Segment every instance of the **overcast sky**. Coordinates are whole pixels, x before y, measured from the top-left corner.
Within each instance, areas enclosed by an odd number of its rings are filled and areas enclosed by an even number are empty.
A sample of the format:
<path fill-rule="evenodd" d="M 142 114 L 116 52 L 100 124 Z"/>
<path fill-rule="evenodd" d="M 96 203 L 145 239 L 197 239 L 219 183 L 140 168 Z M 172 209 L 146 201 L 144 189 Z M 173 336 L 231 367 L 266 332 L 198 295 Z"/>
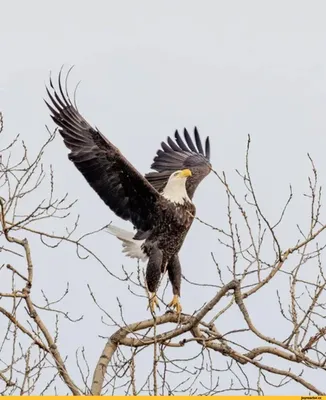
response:
<path fill-rule="evenodd" d="M 325 21 L 326 5 L 324 1 L 240 1 L 145 0 L 131 1 L 80 1 L 10 1 L 0 0 L 0 107 L 5 117 L 5 132 L 8 139 L 19 133 L 33 153 L 48 136 L 44 124 L 54 127 L 43 101 L 50 70 L 55 77 L 62 65 L 75 67 L 71 76 L 71 87 L 81 80 L 77 95 L 79 109 L 88 120 L 102 131 L 142 173 L 148 172 L 153 157 L 161 141 L 178 129 L 197 127 L 203 137 L 210 136 L 213 167 L 219 172 L 225 171 L 241 194 L 242 187 L 234 169 L 243 171 L 247 136 L 251 133 L 252 143 L 251 166 L 258 195 L 268 217 L 276 219 L 286 198 L 289 183 L 293 184 L 295 199 L 288 224 L 281 233 L 285 246 L 296 242 L 295 225 L 309 208 L 302 195 L 306 187 L 309 165 L 306 153 L 311 153 L 324 180 L 326 137 L 326 34 Z M 116 296 L 123 300 L 127 322 L 149 318 L 145 300 L 133 298 L 124 283 L 117 282 L 93 260 L 77 261 L 72 247 L 66 246 L 56 252 L 56 257 L 35 242 L 35 294 L 44 289 L 51 297 L 63 292 L 67 281 L 71 283 L 71 297 L 64 302 L 74 317 L 85 313 L 85 319 L 75 326 L 62 321 L 61 344 L 62 352 L 73 357 L 75 348 L 85 345 L 92 367 L 101 351 L 104 341 L 97 335 L 108 336 L 114 331 L 100 323 L 100 311 L 93 306 L 86 287 L 89 282 L 102 305 L 118 319 L 119 311 Z M 126 227 L 97 197 L 67 158 L 67 151 L 58 136 L 45 157 L 45 162 L 54 166 L 58 196 L 68 192 L 71 199 L 79 199 L 74 215 L 81 214 L 80 232 L 90 231 L 110 222 Z M 210 283 L 217 277 L 210 253 L 223 254 L 213 231 L 195 221 L 181 252 L 183 271 L 191 280 Z M 195 197 L 198 216 L 213 225 L 226 226 L 226 212 L 223 188 L 211 174 L 201 185 Z M 119 274 L 123 263 L 130 272 L 136 264 L 122 255 L 120 243 L 109 235 L 101 234 L 90 242 L 112 271 Z M 184 311 L 190 313 L 197 309 L 215 293 L 214 289 L 200 290 L 194 296 L 195 287 L 184 284 L 182 298 Z M 274 322 L 263 319 L 262 304 L 248 301 L 258 327 L 266 327 Z M 219 257 L 220 266 L 230 265 L 231 260 Z M 321 378 L 312 375 L 311 381 L 317 383 Z M 227 327 L 234 327 L 231 321 L 224 321 Z M 278 301 L 273 293 L 272 303 Z"/>

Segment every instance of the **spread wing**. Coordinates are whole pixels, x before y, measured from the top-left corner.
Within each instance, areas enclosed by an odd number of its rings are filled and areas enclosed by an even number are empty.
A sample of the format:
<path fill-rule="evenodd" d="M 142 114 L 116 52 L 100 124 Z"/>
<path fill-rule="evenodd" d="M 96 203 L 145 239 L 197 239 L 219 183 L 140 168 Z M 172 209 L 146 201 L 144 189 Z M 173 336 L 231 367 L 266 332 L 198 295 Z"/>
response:
<path fill-rule="evenodd" d="M 136 228 L 145 231 L 152 227 L 157 209 L 158 200 L 161 196 L 155 189 L 128 161 L 112 143 L 104 137 L 100 131 L 94 128 L 84 119 L 70 99 L 66 86 L 63 91 L 60 72 L 58 80 L 58 91 L 54 86 L 51 79 L 47 91 L 50 101 L 46 103 L 51 111 L 53 120 L 60 127 L 59 131 L 67 148 L 71 150 L 68 156 L 103 201 L 121 218 L 131 221 Z"/>
<path fill-rule="evenodd" d="M 192 177 L 187 178 L 187 191 L 190 198 L 192 198 L 196 189 L 199 184 L 209 173 L 211 169 L 210 158 L 210 146 L 209 137 L 206 138 L 204 150 L 197 128 L 195 126 L 194 131 L 194 142 L 192 139 L 187 130 L 184 128 L 184 140 L 177 130 L 175 133 L 175 139 L 167 138 L 167 143 L 163 142 L 161 144 L 162 149 L 158 150 L 151 168 L 158 172 L 151 172 L 145 175 L 147 179 L 158 191 L 162 191 L 167 182 L 168 179 L 172 172 L 188 168 L 192 170 Z"/>

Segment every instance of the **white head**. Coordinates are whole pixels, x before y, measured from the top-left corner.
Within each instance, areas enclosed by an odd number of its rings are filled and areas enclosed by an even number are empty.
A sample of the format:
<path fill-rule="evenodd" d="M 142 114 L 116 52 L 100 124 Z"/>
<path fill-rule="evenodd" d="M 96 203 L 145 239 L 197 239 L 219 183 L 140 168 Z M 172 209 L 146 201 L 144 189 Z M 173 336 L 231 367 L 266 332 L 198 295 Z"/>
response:
<path fill-rule="evenodd" d="M 186 181 L 189 176 L 193 176 L 190 169 L 180 170 L 175 172 L 171 174 L 165 187 L 162 193 L 165 198 L 172 202 L 179 204 L 183 204 L 187 201 L 191 202 L 186 190 Z"/>

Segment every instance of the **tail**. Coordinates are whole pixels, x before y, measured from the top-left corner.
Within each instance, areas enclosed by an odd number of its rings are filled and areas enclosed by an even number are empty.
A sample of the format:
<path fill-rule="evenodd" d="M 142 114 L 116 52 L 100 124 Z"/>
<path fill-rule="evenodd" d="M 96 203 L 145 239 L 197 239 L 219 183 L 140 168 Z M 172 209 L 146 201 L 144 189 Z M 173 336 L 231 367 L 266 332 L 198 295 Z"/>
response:
<path fill-rule="evenodd" d="M 107 231 L 111 234 L 115 236 L 122 241 L 123 251 L 129 257 L 133 258 L 137 258 L 145 262 L 148 258 L 141 247 L 145 240 L 137 240 L 132 238 L 136 235 L 132 232 L 129 232 L 125 230 L 112 225 L 107 226 Z"/>

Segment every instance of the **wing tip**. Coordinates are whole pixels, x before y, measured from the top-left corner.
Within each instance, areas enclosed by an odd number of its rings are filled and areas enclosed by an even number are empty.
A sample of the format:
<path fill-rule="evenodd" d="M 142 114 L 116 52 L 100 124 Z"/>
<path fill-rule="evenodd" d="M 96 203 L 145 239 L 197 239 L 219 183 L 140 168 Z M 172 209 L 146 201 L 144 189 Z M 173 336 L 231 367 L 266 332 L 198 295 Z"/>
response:
<path fill-rule="evenodd" d="M 174 152 L 189 153 L 197 154 L 202 156 L 208 160 L 209 162 L 210 158 L 210 147 L 209 136 L 206 137 L 204 150 L 202 142 L 199 132 L 198 128 L 195 124 L 193 131 L 193 139 L 186 127 L 183 130 L 183 134 L 184 140 L 177 129 L 174 132 L 174 137 L 167 136 L 166 142 L 162 141 L 161 144 L 162 153 L 170 153 Z"/>

